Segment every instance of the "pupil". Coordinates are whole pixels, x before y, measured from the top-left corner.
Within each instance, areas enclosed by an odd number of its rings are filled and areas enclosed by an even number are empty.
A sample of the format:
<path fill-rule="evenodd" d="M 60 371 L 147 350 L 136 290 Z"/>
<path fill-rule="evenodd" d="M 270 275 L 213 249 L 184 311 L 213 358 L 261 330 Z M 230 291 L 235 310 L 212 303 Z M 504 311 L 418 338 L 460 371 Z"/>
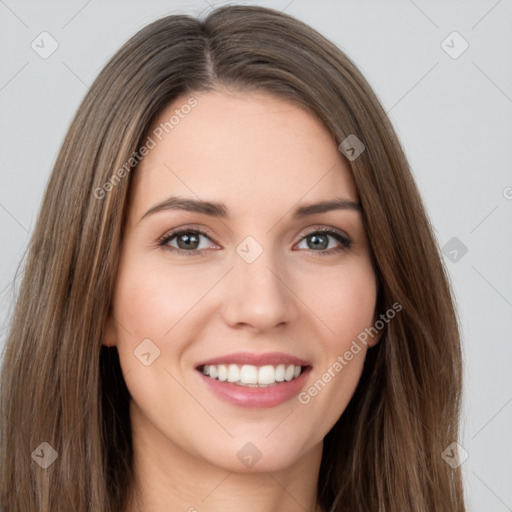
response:
<path fill-rule="evenodd" d="M 190 235 L 188 234 L 183 234 L 178 237 L 178 246 L 182 249 L 188 250 L 192 249 L 196 249 L 199 244 L 199 240 L 197 235 L 195 234 Z M 182 246 L 181 242 L 184 241 L 184 245 L 182 248 Z"/>
<path fill-rule="evenodd" d="M 310 239 L 311 239 L 313 247 L 310 246 L 310 248 L 320 248 L 323 249 L 327 248 L 328 244 L 328 240 L 327 236 L 323 235 L 311 235 Z M 323 238 L 323 244 L 322 242 L 318 243 L 318 239 L 319 240 Z"/>

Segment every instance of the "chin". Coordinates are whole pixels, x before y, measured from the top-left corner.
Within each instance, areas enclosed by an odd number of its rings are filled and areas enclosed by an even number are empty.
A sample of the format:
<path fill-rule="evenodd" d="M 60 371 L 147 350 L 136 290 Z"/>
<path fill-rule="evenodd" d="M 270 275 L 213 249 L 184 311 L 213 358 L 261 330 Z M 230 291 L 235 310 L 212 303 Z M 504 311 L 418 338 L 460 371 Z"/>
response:
<path fill-rule="evenodd" d="M 305 449 L 303 440 L 298 440 L 295 444 L 291 435 L 277 435 L 271 440 L 268 436 L 269 429 L 265 434 L 252 436 L 246 435 L 238 436 L 229 441 L 229 445 L 219 446 L 214 455 L 210 453 L 205 457 L 210 464 L 228 471 L 240 473 L 275 472 L 288 469 L 296 464 L 312 450 Z M 320 443 L 320 454 L 321 452 L 321 441 Z"/>

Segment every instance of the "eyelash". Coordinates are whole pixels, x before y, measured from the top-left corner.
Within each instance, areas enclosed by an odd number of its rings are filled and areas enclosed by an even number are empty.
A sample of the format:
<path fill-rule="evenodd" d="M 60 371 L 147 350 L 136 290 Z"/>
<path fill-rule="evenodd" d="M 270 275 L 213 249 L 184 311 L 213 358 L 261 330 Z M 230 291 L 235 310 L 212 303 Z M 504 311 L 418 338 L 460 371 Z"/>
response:
<path fill-rule="evenodd" d="M 205 249 L 199 250 L 186 250 L 173 247 L 168 247 L 167 245 L 171 240 L 184 233 L 192 233 L 205 236 L 211 240 L 211 235 L 208 230 L 194 229 L 187 228 L 185 229 L 179 229 L 170 233 L 168 233 L 159 239 L 158 246 L 175 253 L 194 256 L 205 256 Z M 323 235 L 330 235 L 341 243 L 341 247 L 320 251 L 308 250 L 317 256 L 323 256 L 341 252 L 351 248 L 352 242 L 347 236 L 331 228 L 325 228 L 312 231 L 305 234 L 298 243 L 302 242 L 303 240 L 312 235 L 320 234 Z"/>

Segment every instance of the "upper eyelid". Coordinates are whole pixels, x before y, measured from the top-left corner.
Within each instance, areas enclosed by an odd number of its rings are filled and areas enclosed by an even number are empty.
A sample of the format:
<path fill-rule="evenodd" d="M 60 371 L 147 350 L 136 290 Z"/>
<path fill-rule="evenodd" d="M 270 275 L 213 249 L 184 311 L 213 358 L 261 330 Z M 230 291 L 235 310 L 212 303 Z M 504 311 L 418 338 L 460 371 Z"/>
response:
<path fill-rule="evenodd" d="M 191 232 L 196 232 L 202 236 L 206 236 L 210 238 L 214 238 L 217 236 L 212 231 L 206 228 L 201 227 L 199 228 L 186 226 L 181 228 L 177 228 L 166 233 L 158 239 L 160 240 L 171 239 L 177 236 L 182 233 Z"/>

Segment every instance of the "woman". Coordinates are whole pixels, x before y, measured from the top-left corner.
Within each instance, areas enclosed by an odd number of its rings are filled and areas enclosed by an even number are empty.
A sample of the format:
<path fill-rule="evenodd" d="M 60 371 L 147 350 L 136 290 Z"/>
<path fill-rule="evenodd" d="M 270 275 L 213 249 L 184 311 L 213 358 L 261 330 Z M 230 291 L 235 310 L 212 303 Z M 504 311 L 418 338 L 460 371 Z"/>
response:
<path fill-rule="evenodd" d="M 428 219 L 395 132 L 371 88 L 347 56 L 311 28 L 283 13 L 262 7 L 230 6 L 214 10 L 203 22 L 187 16 L 167 16 L 142 29 L 117 52 L 92 85 L 74 119 L 55 163 L 32 239 L 5 352 L 2 372 L 1 505 L 4 512 L 54 510 L 135 512 L 172 510 L 317 511 L 464 511 L 460 469 L 447 464 L 441 454 L 457 437 L 461 384 L 460 343 L 452 296 Z"/>

